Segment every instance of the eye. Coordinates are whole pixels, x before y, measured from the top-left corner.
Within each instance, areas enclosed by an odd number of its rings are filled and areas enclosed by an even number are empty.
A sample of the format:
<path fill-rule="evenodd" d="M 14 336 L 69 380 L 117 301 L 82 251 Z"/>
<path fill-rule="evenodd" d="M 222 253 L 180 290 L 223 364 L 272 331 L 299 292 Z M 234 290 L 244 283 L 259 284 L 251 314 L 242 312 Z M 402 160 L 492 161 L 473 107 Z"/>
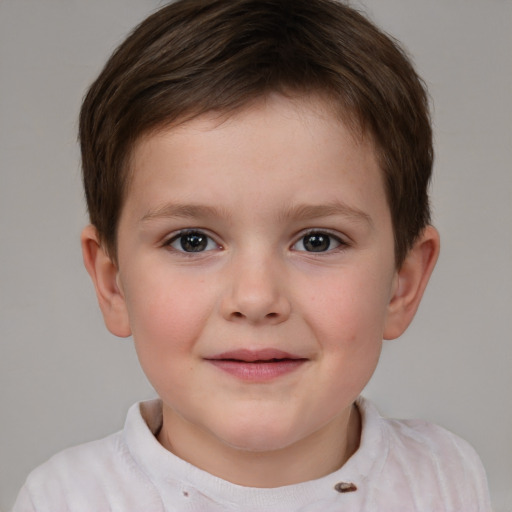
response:
<path fill-rule="evenodd" d="M 328 233 L 320 231 L 314 231 L 306 234 L 295 243 L 292 248 L 293 250 L 311 252 L 326 252 L 337 248 L 344 244 L 340 238 Z"/>
<path fill-rule="evenodd" d="M 203 232 L 196 230 L 186 230 L 188 231 L 183 231 L 169 240 L 166 244 L 167 245 L 180 252 L 193 253 L 209 251 L 219 248 L 218 244 L 210 237 Z"/>

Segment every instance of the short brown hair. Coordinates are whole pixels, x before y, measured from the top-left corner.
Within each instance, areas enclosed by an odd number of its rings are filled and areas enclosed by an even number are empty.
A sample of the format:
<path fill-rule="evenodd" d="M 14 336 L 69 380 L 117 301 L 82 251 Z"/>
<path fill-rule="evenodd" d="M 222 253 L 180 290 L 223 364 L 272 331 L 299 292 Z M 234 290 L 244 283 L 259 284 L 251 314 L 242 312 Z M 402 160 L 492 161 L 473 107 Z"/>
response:
<path fill-rule="evenodd" d="M 290 93 L 319 93 L 337 105 L 347 120 L 354 121 L 373 141 L 385 179 L 385 187 L 394 229 L 396 262 L 399 267 L 417 237 L 430 221 L 428 190 L 433 159 L 432 138 L 427 95 L 424 86 L 401 47 L 355 10 L 335 0 L 179 0 L 164 7 L 141 23 L 113 54 L 85 97 L 80 114 L 80 135 L 85 193 L 90 217 L 111 257 L 116 258 L 116 232 L 128 179 L 130 150 L 141 136 L 154 129 L 213 111 L 229 113 L 271 92 Z"/>

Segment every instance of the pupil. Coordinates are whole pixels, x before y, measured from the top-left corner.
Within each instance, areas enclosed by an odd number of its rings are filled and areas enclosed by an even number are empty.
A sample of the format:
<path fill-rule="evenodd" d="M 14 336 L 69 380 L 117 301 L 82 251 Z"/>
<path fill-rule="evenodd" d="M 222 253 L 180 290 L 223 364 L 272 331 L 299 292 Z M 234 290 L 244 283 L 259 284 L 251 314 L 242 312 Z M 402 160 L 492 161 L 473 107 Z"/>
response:
<path fill-rule="evenodd" d="M 322 234 L 312 234 L 314 235 L 309 235 L 305 237 L 304 241 L 304 245 L 307 250 L 313 252 L 319 252 L 326 251 L 330 245 L 330 241 L 329 236 Z"/>
<path fill-rule="evenodd" d="M 181 237 L 180 244 L 184 251 L 189 252 L 199 252 L 204 250 L 207 246 L 207 237 L 200 233 L 189 233 Z"/>

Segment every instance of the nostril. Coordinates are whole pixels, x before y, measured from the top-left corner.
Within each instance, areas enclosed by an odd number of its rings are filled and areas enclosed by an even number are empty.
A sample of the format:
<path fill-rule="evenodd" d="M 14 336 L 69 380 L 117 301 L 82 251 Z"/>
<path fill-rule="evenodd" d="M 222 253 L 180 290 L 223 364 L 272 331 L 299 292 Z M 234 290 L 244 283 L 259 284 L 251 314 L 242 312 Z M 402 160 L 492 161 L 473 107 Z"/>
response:
<path fill-rule="evenodd" d="M 265 316 L 268 318 L 274 318 L 278 316 L 278 314 L 274 312 L 270 312 L 272 313 L 269 313 Z"/>
<path fill-rule="evenodd" d="M 241 312 L 237 312 L 237 311 L 233 313 L 233 316 L 237 318 L 243 318 L 244 316 Z"/>

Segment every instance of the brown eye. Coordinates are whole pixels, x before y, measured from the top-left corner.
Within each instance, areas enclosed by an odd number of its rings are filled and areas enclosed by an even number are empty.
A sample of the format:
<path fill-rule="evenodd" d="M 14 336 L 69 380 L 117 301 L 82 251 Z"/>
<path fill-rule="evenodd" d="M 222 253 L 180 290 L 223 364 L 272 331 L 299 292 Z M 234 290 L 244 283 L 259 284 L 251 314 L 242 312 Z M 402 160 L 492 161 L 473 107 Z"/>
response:
<path fill-rule="evenodd" d="M 179 251 L 188 253 L 201 252 L 212 250 L 218 247 L 216 243 L 211 238 L 201 231 L 187 231 L 179 234 L 170 241 L 168 245 Z"/>
<path fill-rule="evenodd" d="M 323 233 L 316 233 L 314 234 L 309 234 L 303 238 L 303 244 L 306 251 L 313 252 L 323 252 L 328 250 L 330 246 L 330 237 Z"/>
<path fill-rule="evenodd" d="M 299 241 L 294 244 L 293 249 L 298 251 L 313 252 L 319 253 L 329 251 L 338 247 L 343 244 L 340 239 L 328 233 L 320 231 L 314 231 L 316 232 L 311 232 L 302 237 Z"/>

